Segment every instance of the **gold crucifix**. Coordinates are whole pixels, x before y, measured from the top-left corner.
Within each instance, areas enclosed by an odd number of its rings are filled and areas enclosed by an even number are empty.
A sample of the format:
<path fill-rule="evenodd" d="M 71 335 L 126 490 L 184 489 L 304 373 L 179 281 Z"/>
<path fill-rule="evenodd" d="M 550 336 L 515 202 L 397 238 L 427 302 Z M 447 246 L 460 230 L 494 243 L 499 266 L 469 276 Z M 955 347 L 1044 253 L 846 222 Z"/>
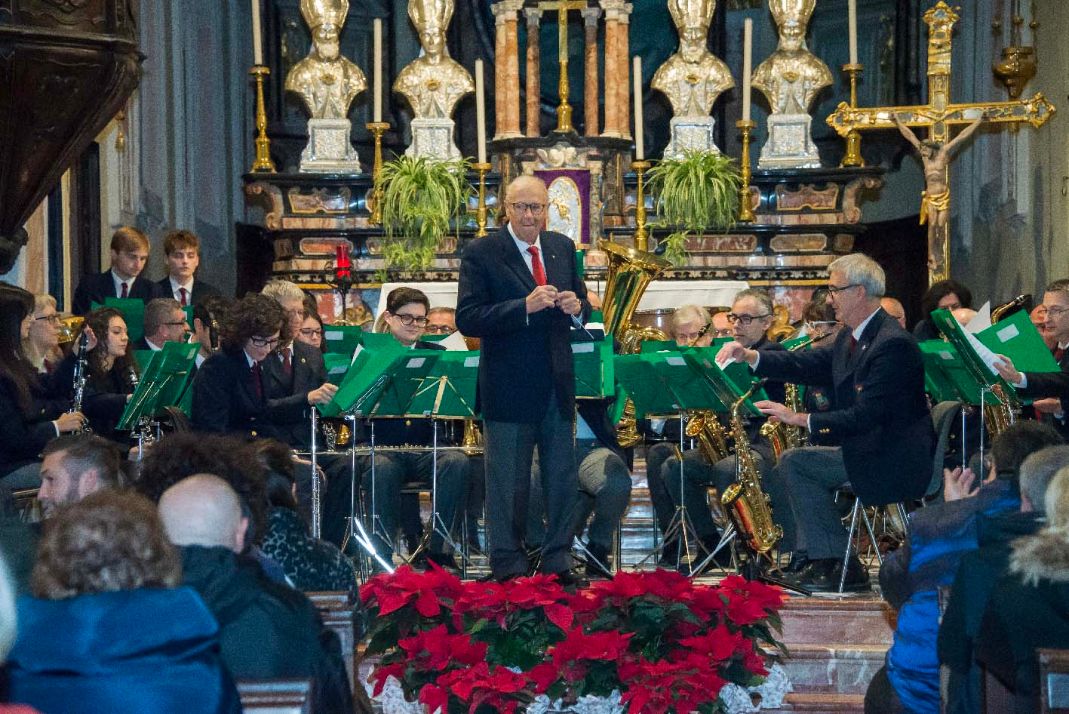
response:
<path fill-rule="evenodd" d="M 952 30 L 960 16 L 942 0 L 924 14 L 924 19 L 929 28 L 928 57 L 928 104 L 915 106 L 857 108 L 842 101 L 826 121 L 841 136 L 846 137 L 852 131 L 899 128 L 921 154 L 926 176 L 926 189 L 922 197 L 921 222 L 928 225 L 928 263 L 930 284 L 949 277 L 949 219 L 950 193 L 948 171 L 952 150 L 961 141 L 948 142 L 950 126 L 972 125 L 957 138 L 964 140 L 982 123 L 1030 124 L 1038 129 L 1055 113 L 1055 107 L 1038 91 L 1031 99 L 985 103 L 950 103 Z M 928 138 L 921 143 L 907 127 L 927 127 Z"/>
<path fill-rule="evenodd" d="M 558 86 L 559 98 L 559 104 L 557 110 L 557 132 L 570 132 L 574 131 L 572 123 L 572 107 L 569 102 L 570 87 L 568 77 L 568 11 L 573 10 L 582 10 L 588 8 L 587 0 L 555 0 L 548 2 L 539 2 L 537 6 L 540 10 L 556 10 L 558 14 L 558 48 L 559 78 Z"/>

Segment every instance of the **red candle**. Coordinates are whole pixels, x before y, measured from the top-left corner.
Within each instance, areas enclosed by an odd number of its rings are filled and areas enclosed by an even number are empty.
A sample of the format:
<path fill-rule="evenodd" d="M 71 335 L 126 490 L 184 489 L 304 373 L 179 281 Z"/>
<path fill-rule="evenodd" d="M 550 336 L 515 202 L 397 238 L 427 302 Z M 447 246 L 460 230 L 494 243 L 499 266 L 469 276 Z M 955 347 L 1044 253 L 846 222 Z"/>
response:
<path fill-rule="evenodd" d="M 351 263 L 349 254 L 345 246 L 340 245 L 336 247 L 336 254 L 335 275 L 336 279 L 351 278 Z"/>

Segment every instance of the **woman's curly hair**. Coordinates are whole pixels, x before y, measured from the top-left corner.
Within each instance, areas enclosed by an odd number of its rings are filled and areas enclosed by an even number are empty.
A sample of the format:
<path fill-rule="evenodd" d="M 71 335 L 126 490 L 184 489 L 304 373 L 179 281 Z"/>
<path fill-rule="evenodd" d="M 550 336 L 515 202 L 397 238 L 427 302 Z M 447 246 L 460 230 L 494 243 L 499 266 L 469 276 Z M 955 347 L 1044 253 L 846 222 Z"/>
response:
<path fill-rule="evenodd" d="M 64 508 L 46 523 L 31 580 L 32 593 L 37 597 L 55 600 L 68 598 L 83 594 L 129 590 L 146 587 L 169 588 L 177 586 L 181 580 L 181 559 L 178 551 L 168 540 L 155 506 L 141 495 L 104 489 Z"/>

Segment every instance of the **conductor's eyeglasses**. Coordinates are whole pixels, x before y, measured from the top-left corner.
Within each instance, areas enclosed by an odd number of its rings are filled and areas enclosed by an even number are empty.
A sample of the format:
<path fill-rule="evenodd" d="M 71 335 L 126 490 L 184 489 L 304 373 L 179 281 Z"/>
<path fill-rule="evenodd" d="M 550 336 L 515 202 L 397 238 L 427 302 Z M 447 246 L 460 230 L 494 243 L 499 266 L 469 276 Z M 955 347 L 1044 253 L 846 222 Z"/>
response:
<path fill-rule="evenodd" d="M 840 293 L 846 290 L 855 287 L 857 287 L 861 284 L 849 284 L 842 286 L 837 286 L 829 285 L 825 288 L 829 294 L 833 296 L 837 296 Z"/>
<path fill-rule="evenodd" d="M 733 313 L 729 313 L 725 316 L 731 324 L 741 323 L 744 327 L 748 327 L 754 320 L 766 318 L 770 316 L 770 314 L 753 315 L 741 315 Z"/>
<path fill-rule="evenodd" d="M 422 328 L 428 324 L 428 318 L 425 316 L 417 316 L 409 314 L 393 314 L 404 326 L 409 326 L 415 324 Z"/>
<path fill-rule="evenodd" d="M 519 202 L 510 204 L 513 209 L 516 213 L 522 215 L 525 211 L 530 211 L 532 215 L 537 216 L 541 215 L 545 208 L 545 204 L 535 203 L 517 203 Z"/>

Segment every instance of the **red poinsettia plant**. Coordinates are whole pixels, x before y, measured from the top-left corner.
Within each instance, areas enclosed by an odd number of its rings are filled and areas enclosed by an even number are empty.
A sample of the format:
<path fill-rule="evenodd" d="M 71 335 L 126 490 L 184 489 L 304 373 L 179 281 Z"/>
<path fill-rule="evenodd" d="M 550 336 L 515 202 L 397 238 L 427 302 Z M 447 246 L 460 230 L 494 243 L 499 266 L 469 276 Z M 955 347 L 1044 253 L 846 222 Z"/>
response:
<path fill-rule="evenodd" d="M 780 589 L 732 575 L 717 585 L 700 585 L 673 571 L 619 572 L 612 580 L 596 582 L 573 593 L 566 592 L 552 576 L 540 575 L 497 582 L 465 582 L 433 565 L 423 574 L 406 567 L 371 578 L 359 591 L 371 618 L 366 656 L 379 659 L 371 675 L 377 696 L 390 676 L 396 677 L 409 701 L 421 701 L 431 713 L 520 712 L 540 694 L 569 704 L 586 695 L 608 696 L 617 690 L 629 712 L 688 714 L 695 711 L 705 714 L 720 710 L 719 692 L 727 682 L 753 687 L 767 674 L 761 647 L 781 647 L 772 634 L 780 629 L 779 609 L 786 598 Z"/>

